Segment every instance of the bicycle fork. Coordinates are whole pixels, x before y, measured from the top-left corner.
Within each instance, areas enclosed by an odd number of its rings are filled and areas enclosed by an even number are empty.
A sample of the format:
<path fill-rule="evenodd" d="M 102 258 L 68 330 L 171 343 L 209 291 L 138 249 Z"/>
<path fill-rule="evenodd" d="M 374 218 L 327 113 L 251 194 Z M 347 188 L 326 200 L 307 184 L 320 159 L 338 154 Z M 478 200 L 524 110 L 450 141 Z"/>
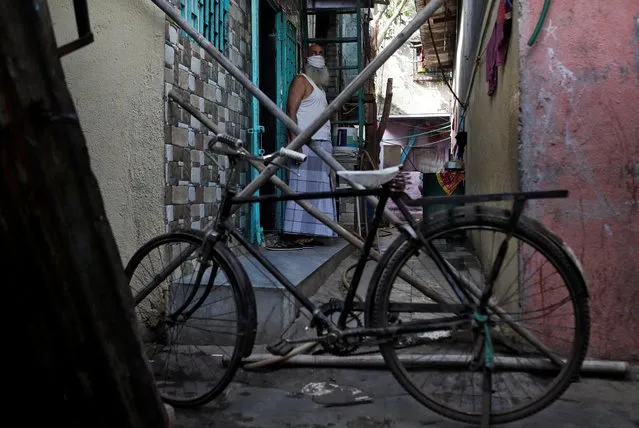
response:
<path fill-rule="evenodd" d="M 488 428 L 490 425 L 492 406 L 492 377 L 494 366 L 494 350 L 490 330 L 489 322 L 490 318 L 487 309 L 488 304 L 494 289 L 497 278 L 501 270 L 503 262 L 508 251 L 509 242 L 515 230 L 517 223 L 523 212 L 525 203 L 525 199 L 515 199 L 508 233 L 504 238 L 499 248 L 486 283 L 486 287 L 479 300 L 479 304 L 476 311 L 473 315 L 474 330 L 481 339 L 477 340 L 473 352 L 473 359 L 470 365 L 478 368 L 483 365 L 482 400 L 482 413 L 481 424 L 482 428 Z"/>

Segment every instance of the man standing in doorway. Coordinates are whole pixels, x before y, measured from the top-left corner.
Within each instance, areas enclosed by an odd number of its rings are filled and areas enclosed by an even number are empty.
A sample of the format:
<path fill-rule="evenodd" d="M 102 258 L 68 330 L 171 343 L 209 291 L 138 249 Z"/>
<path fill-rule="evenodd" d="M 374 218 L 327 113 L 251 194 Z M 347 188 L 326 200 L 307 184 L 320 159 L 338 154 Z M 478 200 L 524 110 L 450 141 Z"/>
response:
<path fill-rule="evenodd" d="M 325 63 L 324 50 L 320 45 L 313 44 L 308 47 L 308 55 L 303 72 L 294 78 L 289 89 L 287 104 L 287 114 L 302 129 L 307 128 L 327 107 L 326 88 L 329 82 L 329 73 Z M 301 164 L 291 166 L 289 173 L 289 185 L 296 193 L 311 192 L 327 192 L 332 190 L 330 167 L 309 147 L 320 148 L 332 154 L 331 125 L 328 121 L 312 136 L 312 140 L 302 147 L 302 151 L 309 157 Z M 284 217 L 283 235 L 279 241 L 272 249 L 294 249 L 323 244 L 321 239 L 337 236 L 331 229 L 313 217 L 294 201 L 287 201 Z M 336 221 L 335 198 L 308 201 L 330 218 Z M 289 130 L 289 137 L 291 141 L 296 135 Z"/>

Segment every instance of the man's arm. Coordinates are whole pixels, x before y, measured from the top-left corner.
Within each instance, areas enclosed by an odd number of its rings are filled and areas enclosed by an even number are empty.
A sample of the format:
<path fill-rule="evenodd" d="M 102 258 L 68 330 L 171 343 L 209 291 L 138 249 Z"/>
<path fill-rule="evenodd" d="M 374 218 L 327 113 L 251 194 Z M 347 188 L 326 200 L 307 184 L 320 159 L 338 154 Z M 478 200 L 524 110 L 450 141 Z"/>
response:
<path fill-rule="evenodd" d="M 287 114 L 296 124 L 297 122 L 296 115 L 302 100 L 303 100 L 306 90 L 305 79 L 302 75 L 297 75 L 293 80 L 290 86 L 288 95 L 287 106 Z M 297 136 L 290 130 L 288 130 L 288 134 L 291 141 Z"/>

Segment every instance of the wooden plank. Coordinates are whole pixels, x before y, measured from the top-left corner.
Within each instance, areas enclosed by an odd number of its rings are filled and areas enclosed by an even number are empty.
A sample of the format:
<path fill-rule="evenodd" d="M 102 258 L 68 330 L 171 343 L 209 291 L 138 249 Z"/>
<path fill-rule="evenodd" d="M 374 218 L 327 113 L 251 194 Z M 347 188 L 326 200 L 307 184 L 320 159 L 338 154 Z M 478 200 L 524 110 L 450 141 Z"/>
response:
<path fill-rule="evenodd" d="M 430 62 L 426 62 L 423 64 L 425 68 L 439 68 L 439 63 L 435 60 Z M 448 61 L 446 62 L 442 62 L 442 68 L 445 69 L 452 69 L 454 64 L 453 61 Z"/>
<path fill-rule="evenodd" d="M 435 17 L 431 18 L 433 23 L 436 24 L 441 23 L 454 21 L 456 20 L 456 16 L 453 14 L 454 15 Z"/>
<path fill-rule="evenodd" d="M 393 79 L 388 77 L 384 104 L 382 114 L 378 128 L 376 134 L 376 144 L 379 145 L 384 135 L 392 103 L 393 89 L 392 90 Z"/>

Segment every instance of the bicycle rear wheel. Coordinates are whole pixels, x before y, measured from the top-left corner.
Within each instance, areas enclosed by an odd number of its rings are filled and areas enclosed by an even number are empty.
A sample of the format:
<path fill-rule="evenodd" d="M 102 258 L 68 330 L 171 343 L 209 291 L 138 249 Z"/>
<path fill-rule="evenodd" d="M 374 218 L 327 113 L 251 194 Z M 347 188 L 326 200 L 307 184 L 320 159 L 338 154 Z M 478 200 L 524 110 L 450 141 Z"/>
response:
<path fill-rule="evenodd" d="M 241 362 L 241 358 L 251 351 L 255 333 L 255 300 L 246 274 L 237 260 L 222 243 L 215 243 L 208 260 L 202 260 L 202 246 L 205 237 L 200 231 L 180 231 L 159 236 L 149 241 L 136 252 L 125 269 L 134 298 L 135 310 L 144 348 L 159 390 L 164 401 L 177 407 L 192 407 L 204 404 L 215 398 L 229 384 Z"/>
<path fill-rule="evenodd" d="M 410 394 L 427 407 L 449 418 L 469 423 L 480 423 L 482 414 L 482 384 L 486 378 L 483 369 L 483 330 L 478 331 L 474 310 L 496 256 L 497 248 L 510 233 L 509 212 L 500 209 L 481 207 L 464 207 L 434 215 L 422 229 L 424 237 L 465 282 L 474 286 L 477 294 L 464 295 L 461 290 L 451 287 L 421 243 L 402 237 L 391 247 L 396 249 L 376 286 L 369 319 L 372 327 L 383 327 L 433 318 L 445 318 L 452 313 L 417 312 L 420 303 L 446 303 L 469 308 L 466 323 L 438 331 L 400 336 L 380 346 L 384 358 L 395 377 Z M 493 345 L 492 393 L 484 404 L 489 402 L 491 423 L 504 423 L 520 419 L 539 411 L 555 401 L 566 389 L 579 370 L 587 351 L 589 335 L 589 312 L 585 284 L 578 269 L 550 238 L 550 233 L 538 223 L 522 217 L 508 242 L 508 250 L 493 290 L 492 302 L 503 309 L 501 316 L 490 310 L 488 324 Z M 522 328 L 542 342 L 543 346 L 534 345 L 521 335 Z M 418 281 L 417 285 L 408 283 L 398 275 L 402 270 Z M 560 367 L 550 357 L 564 361 Z M 415 312 L 398 312 L 396 308 L 402 308 Z"/>

